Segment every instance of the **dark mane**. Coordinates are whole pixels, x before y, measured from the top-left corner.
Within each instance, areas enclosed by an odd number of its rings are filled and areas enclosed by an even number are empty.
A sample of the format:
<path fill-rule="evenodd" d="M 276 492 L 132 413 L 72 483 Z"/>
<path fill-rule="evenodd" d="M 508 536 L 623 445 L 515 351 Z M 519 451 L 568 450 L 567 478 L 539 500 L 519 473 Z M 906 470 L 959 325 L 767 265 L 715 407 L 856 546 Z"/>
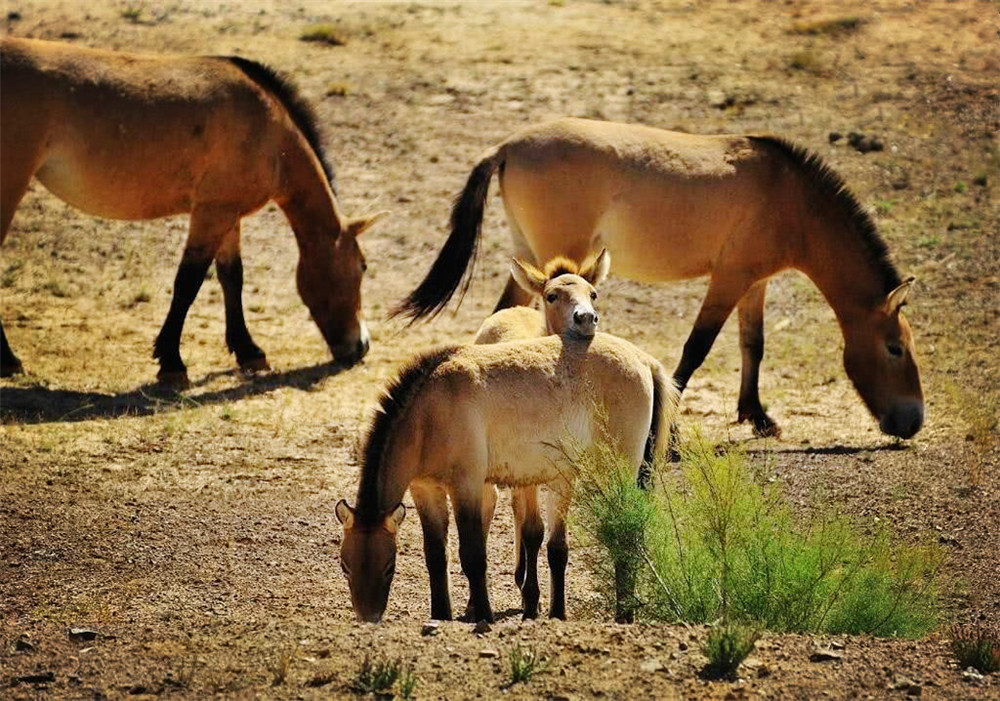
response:
<path fill-rule="evenodd" d="M 314 152 L 321 164 L 327 179 L 336 196 L 339 196 L 334 169 L 327 157 L 324 149 L 317 116 L 312 106 L 302 96 L 290 79 L 269 66 L 238 56 L 221 57 L 241 70 L 249 79 L 274 96 L 285 109 Z"/>
<path fill-rule="evenodd" d="M 389 437 L 395 425 L 434 371 L 457 351 L 458 346 L 440 349 L 422 354 L 405 366 L 387 388 L 382 397 L 366 439 L 363 451 L 362 473 L 356 501 L 356 516 L 362 525 L 373 526 L 382 514 L 378 513 L 380 476 Z"/>
<path fill-rule="evenodd" d="M 797 164 L 820 190 L 839 203 L 844 209 L 853 225 L 852 230 L 859 238 L 862 249 L 881 280 L 886 295 L 902 283 L 901 276 L 891 260 L 887 246 L 879 234 L 874 221 L 868 212 L 849 189 L 841 176 L 837 173 L 818 155 L 781 137 L 766 135 L 749 137 L 752 141 L 768 145 L 780 152 L 789 160 Z"/>
<path fill-rule="evenodd" d="M 580 266 L 575 261 L 560 255 L 545 263 L 544 269 L 544 273 L 547 279 L 551 280 L 561 275 L 568 274 L 579 274 L 580 270 Z"/>

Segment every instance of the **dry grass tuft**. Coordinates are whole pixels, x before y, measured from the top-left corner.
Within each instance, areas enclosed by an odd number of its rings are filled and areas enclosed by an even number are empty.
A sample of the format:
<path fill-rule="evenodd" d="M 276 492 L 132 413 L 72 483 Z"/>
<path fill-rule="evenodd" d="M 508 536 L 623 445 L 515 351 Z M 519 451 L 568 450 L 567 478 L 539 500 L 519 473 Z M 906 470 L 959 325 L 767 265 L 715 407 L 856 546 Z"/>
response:
<path fill-rule="evenodd" d="M 864 24 L 864 20 L 856 16 L 845 16 L 834 18 L 827 18 L 795 22 L 789 32 L 793 34 L 811 36 L 840 36 L 855 32 Z"/>
<path fill-rule="evenodd" d="M 347 38 L 344 32 L 335 26 L 330 24 L 318 24 L 309 27 L 300 34 L 299 39 L 306 42 L 313 42 L 326 44 L 332 46 L 343 46 L 347 44 Z"/>

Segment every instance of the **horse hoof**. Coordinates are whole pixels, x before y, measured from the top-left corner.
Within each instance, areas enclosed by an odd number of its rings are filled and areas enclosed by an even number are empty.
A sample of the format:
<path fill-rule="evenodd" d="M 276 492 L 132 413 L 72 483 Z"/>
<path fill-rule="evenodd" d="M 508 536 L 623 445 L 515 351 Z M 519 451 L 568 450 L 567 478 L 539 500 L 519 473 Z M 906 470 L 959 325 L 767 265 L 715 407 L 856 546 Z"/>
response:
<path fill-rule="evenodd" d="M 186 370 L 179 371 L 160 371 L 157 376 L 157 382 L 161 388 L 176 391 L 184 390 L 191 386 Z"/>
<path fill-rule="evenodd" d="M 18 363 L 0 367 L 0 377 L 10 377 L 21 374 L 24 372 L 22 363 L 18 362 Z"/>
<path fill-rule="evenodd" d="M 760 425 L 754 422 L 753 435 L 759 438 L 779 438 L 781 435 L 781 430 L 777 423 L 772 422 Z"/>
<path fill-rule="evenodd" d="M 240 363 L 240 368 L 243 374 L 248 375 L 252 375 L 263 372 L 270 372 L 271 368 L 264 356 L 251 359 Z"/>

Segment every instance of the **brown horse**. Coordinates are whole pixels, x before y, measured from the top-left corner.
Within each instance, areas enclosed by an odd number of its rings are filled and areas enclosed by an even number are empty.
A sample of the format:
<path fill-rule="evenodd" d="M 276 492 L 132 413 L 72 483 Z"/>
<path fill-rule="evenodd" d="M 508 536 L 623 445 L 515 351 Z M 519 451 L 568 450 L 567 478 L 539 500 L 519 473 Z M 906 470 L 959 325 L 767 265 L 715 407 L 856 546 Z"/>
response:
<path fill-rule="evenodd" d="M 480 234 L 486 195 L 492 175 L 497 171 L 517 257 L 538 262 L 561 254 L 578 261 L 592 251 L 607 247 L 621 275 L 643 281 L 683 279 L 710 274 L 710 285 L 673 377 L 681 391 L 703 361 L 728 316 L 738 305 L 743 369 L 737 418 L 751 421 L 757 434 L 778 435 L 779 428 L 763 409 L 758 394 L 758 375 L 764 347 L 763 306 L 768 278 L 786 268 L 799 269 L 814 282 L 834 310 L 845 340 L 844 363 L 847 373 L 883 432 L 908 439 L 921 428 L 925 412 L 911 329 L 901 312 L 913 279 L 901 279 L 872 220 L 839 177 L 815 155 L 774 136 L 704 136 L 670 132 L 642 126 L 575 119 L 564 119 L 525 128 L 487 151 L 474 168 L 453 209 L 450 234 L 426 278 L 395 311 L 415 319 L 438 313 L 460 287 L 465 291 Z M 526 302 L 528 296 L 511 278 L 496 308 Z"/>
<path fill-rule="evenodd" d="M 397 530 L 406 512 L 401 501 L 408 487 L 419 512 L 431 589 L 431 616 L 436 619 L 452 618 L 447 569 L 448 497 L 454 507 L 462 568 L 469 582 L 475 620 L 493 620 L 487 589 L 483 497 L 486 483 L 510 486 L 549 485 L 547 515 L 550 534 L 547 547 L 551 576 L 550 617 L 565 618 L 565 570 L 568 556 L 565 521 L 574 479 L 570 452 L 602 439 L 631 460 L 638 474 L 649 444 L 662 450 L 667 425 L 678 397 L 660 363 L 625 340 L 599 333 L 589 339 L 554 336 L 506 343 L 449 348 L 419 356 L 390 386 L 366 440 L 356 509 L 341 500 L 335 511 L 344 528 L 340 560 L 349 584 L 354 610 L 361 620 L 379 622 L 385 610 L 394 573 Z"/>
<path fill-rule="evenodd" d="M 265 353 L 251 340 L 242 311 L 243 268 L 240 253 L 240 219 L 273 200 L 284 210 L 297 239 L 300 254 L 296 278 L 299 292 L 336 360 L 352 364 L 366 353 L 370 338 L 361 314 L 360 282 L 366 265 L 356 239 L 376 217 L 346 218 L 339 208 L 331 167 L 326 164 L 313 111 L 286 79 L 260 64 L 237 57 L 158 57 L 89 49 L 58 43 L 5 37 L 0 44 L 0 119 L 2 123 L 0 174 L 0 241 L 5 240 L 15 211 L 33 176 L 65 202 L 95 216 L 136 220 L 191 213 L 189 235 L 176 277 L 170 310 L 154 345 L 161 381 L 184 384 L 188 376 L 178 348 L 184 319 L 214 258 L 224 296 L 227 343 L 242 369 L 266 369 Z M 6 376 L 22 370 L 1 328 L 0 373 Z"/>
<path fill-rule="evenodd" d="M 485 320 L 475 336 L 474 343 L 487 344 L 565 334 L 572 338 L 591 338 L 596 333 L 599 317 L 593 305 L 597 297 L 595 286 L 604 280 L 609 270 L 610 259 L 605 249 L 596 258 L 581 265 L 560 256 L 547 262 L 542 271 L 523 261 L 513 259 L 511 267 L 511 276 L 523 289 L 542 300 L 543 311 L 523 306 L 510 307 L 496 312 Z M 514 517 L 515 582 L 522 594 L 523 614 L 525 619 L 537 617 L 539 594 L 537 575 L 537 558 L 544 535 L 544 526 L 539 505 L 537 485 L 512 488 L 512 505 Z M 484 491 L 484 536 L 488 535 L 497 500 L 496 486 L 488 485 Z M 652 462 L 652 445 L 647 445 L 644 468 Z"/>

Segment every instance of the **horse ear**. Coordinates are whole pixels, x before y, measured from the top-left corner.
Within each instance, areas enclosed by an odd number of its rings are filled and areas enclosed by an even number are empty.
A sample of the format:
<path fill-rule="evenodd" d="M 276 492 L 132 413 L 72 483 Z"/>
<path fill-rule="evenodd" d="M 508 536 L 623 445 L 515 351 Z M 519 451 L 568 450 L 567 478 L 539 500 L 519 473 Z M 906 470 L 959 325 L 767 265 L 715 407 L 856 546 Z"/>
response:
<path fill-rule="evenodd" d="M 511 274 L 514 280 L 526 291 L 533 295 L 541 296 L 544 290 L 545 284 L 547 280 L 545 274 L 540 270 L 529 263 L 516 259 L 512 259 Z"/>
<path fill-rule="evenodd" d="M 354 524 L 354 512 L 345 500 L 341 499 L 335 506 L 335 512 L 339 521 L 343 526 L 346 531 L 352 528 Z"/>
<path fill-rule="evenodd" d="M 887 315 L 893 315 L 898 313 L 901 307 L 906 304 L 907 297 L 916 278 L 911 276 L 888 294 L 884 303 L 884 310 Z"/>
<path fill-rule="evenodd" d="M 374 225 L 377 221 L 391 213 L 387 210 L 382 210 L 372 215 L 361 217 L 353 218 L 348 221 L 346 228 L 347 233 L 355 237 L 359 236 Z"/>
<path fill-rule="evenodd" d="M 605 280 L 608 274 L 610 267 L 610 256 L 604 247 L 591 263 L 586 263 L 580 273 L 580 277 L 582 277 L 595 287 Z"/>
<path fill-rule="evenodd" d="M 384 523 L 385 528 L 391 533 L 395 534 L 399 526 L 405 517 L 406 511 L 405 506 L 400 502 L 386 517 Z"/>

